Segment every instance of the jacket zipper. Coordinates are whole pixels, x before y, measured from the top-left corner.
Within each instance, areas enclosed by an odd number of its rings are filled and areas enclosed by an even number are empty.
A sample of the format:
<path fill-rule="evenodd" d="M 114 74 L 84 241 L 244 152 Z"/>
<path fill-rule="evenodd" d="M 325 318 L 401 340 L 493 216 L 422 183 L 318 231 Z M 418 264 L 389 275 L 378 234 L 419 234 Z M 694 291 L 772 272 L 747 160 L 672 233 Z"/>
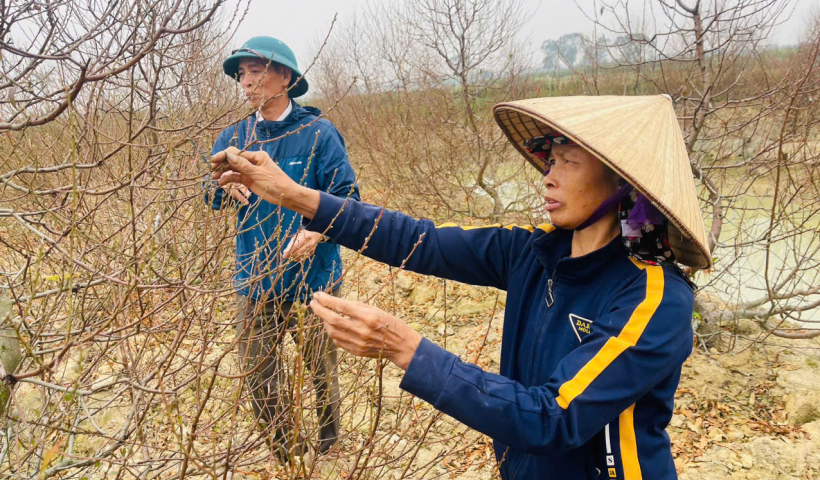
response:
<path fill-rule="evenodd" d="M 531 359 L 530 372 L 530 382 L 531 384 L 534 377 L 535 363 L 539 349 L 540 339 L 547 323 L 546 318 L 548 316 L 549 310 L 555 303 L 554 290 L 554 280 L 557 270 L 557 265 L 547 283 L 547 294 L 545 298 L 545 301 L 547 308 L 544 319 L 539 327 L 536 337 L 536 344 L 534 353 Z M 515 480 L 517 477 L 527 459 L 527 453 L 522 452 L 519 461 L 511 475 L 509 480 Z"/>
<path fill-rule="evenodd" d="M 553 281 L 551 277 L 548 281 L 548 291 L 546 299 L 545 299 L 548 309 L 554 304 L 553 287 Z"/>
<path fill-rule="evenodd" d="M 550 279 L 548 279 L 548 287 L 545 301 L 547 308 L 544 318 L 535 338 L 536 344 L 531 360 L 530 369 L 530 383 L 532 383 L 535 376 L 535 367 L 538 356 L 540 342 L 545 326 L 546 326 L 550 308 L 554 305 L 555 301 L 554 294 L 554 280 L 557 270 L 557 264 Z"/>

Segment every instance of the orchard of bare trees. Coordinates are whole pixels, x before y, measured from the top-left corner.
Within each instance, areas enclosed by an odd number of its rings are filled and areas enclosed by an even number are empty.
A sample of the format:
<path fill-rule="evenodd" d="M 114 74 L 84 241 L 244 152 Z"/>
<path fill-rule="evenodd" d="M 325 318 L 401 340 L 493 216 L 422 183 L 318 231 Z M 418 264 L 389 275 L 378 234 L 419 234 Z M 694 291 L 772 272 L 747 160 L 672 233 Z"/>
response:
<path fill-rule="evenodd" d="M 247 377 L 236 355 L 234 256 L 237 225 L 233 206 L 211 211 L 202 201 L 210 188 L 208 161 L 217 133 L 252 114 L 236 83 L 222 73 L 221 63 L 232 49 L 250 5 L 219 0 L 53 1 L 0 1 L 0 429 L 0 479 L 187 478 L 497 478 L 490 440 L 398 389 L 399 373 L 385 361 L 339 355 L 342 433 L 331 454 L 279 463 L 256 428 L 246 399 Z M 797 45 L 777 46 L 771 37 L 795 7 L 789 0 L 647 0 L 636 5 L 597 0 L 580 6 L 589 20 L 585 34 L 543 45 L 548 60 L 533 59 L 517 33 L 532 14 L 520 0 L 399 0 L 369 3 L 320 34 L 315 57 L 299 59 L 313 91 L 306 102 L 321 108 L 343 133 L 365 200 L 439 222 L 542 224 L 540 178 L 511 147 L 492 118 L 491 107 L 499 101 L 562 95 L 670 95 L 682 127 L 707 228 L 714 269 L 690 274 L 696 285 L 696 348 L 718 355 L 779 342 L 816 360 L 820 325 L 820 16 L 806 19 Z M 503 292 L 426 279 L 373 263 L 355 252 L 344 252 L 344 296 L 381 306 L 487 369 L 497 368 Z M 300 361 L 303 333 L 322 327 L 309 309 L 300 307 L 295 337 L 284 335 L 283 366 L 295 424 L 305 437 L 316 436 L 314 382 Z M 753 334 L 736 328 L 745 321 L 757 325 Z"/>
<path fill-rule="evenodd" d="M 545 43 L 546 65 L 564 65 L 563 72 L 551 67 L 538 75 L 527 69 L 514 35 L 524 14 L 522 2 L 410 2 L 398 9 L 375 7 L 351 24 L 333 47 L 334 54 L 318 59 L 325 93 L 332 99 L 355 77 L 361 95 L 349 95 L 334 118 L 354 143 L 371 185 L 402 210 L 437 218 L 465 217 L 482 223 L 531 216 L 538 198 L 536 178 L 527 183 L 525 165 L 510 152 L 494 122 L 489 107 L 500 100 L 559 95 L 609 95 L 668 94 L 675 102 L 703 203 L 716 269 L 696 277 L 704 292 L 716 292 L 737 307 L 721 313 L 723 319 L 753 318 L 773 334 L 802 339 L 820 336 L 817 314 L 805 314 L 820 307 L 818 270 L 818 204 L 815 200 L 818 182 L 818 52 L 820 37 L 817 17 L 805 19 L 801 42 L 785 52 L 771 44 L 770 35 L 795 5 L 773 0 L 715 4 L 697 1 L 645 2 L 637 19 L 616 2 L 597 2 L 595 9 L 587 9 L 592 34 Z"/>

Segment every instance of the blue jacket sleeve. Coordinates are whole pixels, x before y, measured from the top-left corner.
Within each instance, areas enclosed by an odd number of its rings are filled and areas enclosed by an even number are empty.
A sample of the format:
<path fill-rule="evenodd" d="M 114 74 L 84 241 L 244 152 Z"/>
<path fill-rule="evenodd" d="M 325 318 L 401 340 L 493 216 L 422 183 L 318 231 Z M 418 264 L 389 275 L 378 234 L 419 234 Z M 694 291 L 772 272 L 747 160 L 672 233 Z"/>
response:
<path fill-rule="evenodd" d="M 336 243 L 357 251 L 361 250 L 364 255 L 393 266 L 403 265 L 407 270 L 476 285 L 490 286 L 506 290 L 509 275 L 532 233 L 533 228 L 506 227 L 496 226 L 467 229 L 451 226 L 436 227 L 430 220 L 417 220 L 399 213 L 361 202 L 345 200 L 322 193 L 318 211 L 307 225 L 307 229 L 324 233 Z M 551 232 L 552 227 L 538 227 Z"/>
<path fill-rule="evenodd" d="M 203 198 L 205 204 L 210 206 L 213 210 L 220 210 L 223 206 L 223 202 L 226 201 L 231 205 L 239 205 L 239 202 L 230 197 L 225 198 L 226 193 L 224 189 L 220 187 L 217 181 L 213 180 L 209 172 L 203 182 L 203 189 L 204 193 Z M 222 131 L 215 142 L 211 152 L 211 156 L 229 147 L 236 126 Z M 204 159 L 206 162 L 210 159 Z"/>
<path fill-rule="evenodd" d="M 692 292 L 680 279 L 665 275 L 661 267 L 644 265 L 646 279 L 621 291 L 609 311 L 595 320 L 591 331 L 580 345 L 565 357 L 544 385 L 526 387 L 505 377 L 483 371 L 475 365 L 462 362 L 454 355 L 425 340 L 420 344 L 401 383 L 401 388 L 432 404 L 435 408 L 507 445 L 533 454 L 550 455 L 580 447 L 653 388 L 678 370 L 692 349 L 691 315 L 694 303 Z"/>
<path fill-rule="evenodd" d="M 315 160 L 317 164 L 316 172 L 317 182 L 321 190 L 337 197 L 344 198 L 349 197 L 360 201 L 360 194 L 355 173 L 349 160 L 343 138 L 333 124 L 326 120 L 321 120 L 320 125 L 321 131 Z"/>

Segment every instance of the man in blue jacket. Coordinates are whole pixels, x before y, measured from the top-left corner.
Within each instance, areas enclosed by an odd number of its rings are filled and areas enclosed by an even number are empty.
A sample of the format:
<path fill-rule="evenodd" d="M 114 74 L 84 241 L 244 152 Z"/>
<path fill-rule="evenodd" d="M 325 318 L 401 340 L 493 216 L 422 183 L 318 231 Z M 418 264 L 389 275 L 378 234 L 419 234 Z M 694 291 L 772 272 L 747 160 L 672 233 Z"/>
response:
<path fill-rule="evenodd" d="M 254 413 L 273 451 L 285 461 L 304 450 L 300 432 L 293 431 L 290 398 L 286 391 L 288 379 L 277 345 L 282 341 L 284 328 L 289 330 L 298 344 L 297 309 L 292 309 L 294 302 L 303 302 L 315 291 L 339 292 L 342 268 L 338 244 L 323 242 L 322 234 L 300 229 L 301 216 L 291 210 L 279 207 L 260 198 L 243 186 L 222 188 L 206 189 L 205 202 L 215 209 L 238 206 L 235 286 L 237 290 L 237 329 L 241 362 L 247 371 Z M 238 81 L 255 113 L 222 131 L 213 146 L 212 154 L 232 146 L 247 151 L 265 151 L 294 182 L 338 197 L 360 199 L 354 172 L 348 160 L 343 138 L 332 123 L 323 117 L 318 109 L 301 106 L 291 99 L 307 93 L 308 86 L 289 47 L 279 40 L 269 37 L 254 37 L 223 62 L 223 72 Z M 320 429 L 318 451 L 325 452 L 335 443 L 339 432 L 339 394 L 335 346 L 321 328 L 304 328 L 300 348 L 303 357 L 313 375 Z"/>

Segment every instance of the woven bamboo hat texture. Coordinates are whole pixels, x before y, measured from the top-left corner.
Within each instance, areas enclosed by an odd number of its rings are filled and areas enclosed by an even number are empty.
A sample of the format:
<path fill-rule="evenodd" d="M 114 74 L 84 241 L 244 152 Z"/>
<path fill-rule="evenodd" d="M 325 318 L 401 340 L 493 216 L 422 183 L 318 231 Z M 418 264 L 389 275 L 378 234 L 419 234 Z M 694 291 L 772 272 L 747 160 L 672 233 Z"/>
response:
<path fill-rule="evenodd" d="M 496 121 L 518 151 L 542 173 L 545 168 L 545 161 L 531 154 L 522 144 L 526 140 L 557 132 L 566 136 L 601 160 L 650 200 L 669 220 L 669 241 L 678 263 L 696 268 L 712 268 L 705 229 L 697 199 L 694 181 L 685 144 L 670 97 L 663 95 L 652 96 L 588 96 L 538 98 L 496 104 L 493 111 Z"/>

